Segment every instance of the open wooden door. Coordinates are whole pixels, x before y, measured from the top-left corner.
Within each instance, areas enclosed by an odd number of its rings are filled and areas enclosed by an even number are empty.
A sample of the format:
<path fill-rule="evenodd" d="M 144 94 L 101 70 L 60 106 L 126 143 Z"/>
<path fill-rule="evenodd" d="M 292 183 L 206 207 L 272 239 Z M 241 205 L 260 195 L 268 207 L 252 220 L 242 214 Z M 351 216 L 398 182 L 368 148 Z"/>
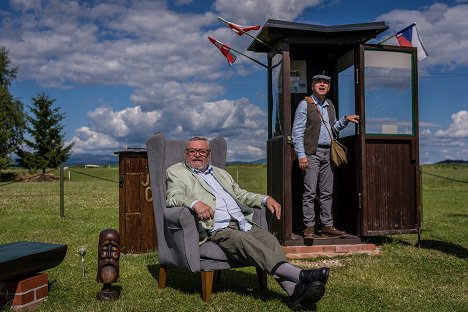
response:
<path fill-rule="evenodd" d="M 358 65 L 356 75 L 358 113 L 361 117 L 357 145 L 357 167 L 359 174 L 358 196 L 360 231 L 360 236 L 368 236 L 409 233 L 419 233 L 420 224 L 419 157 L 419 139 L 417 85 L 417 60 L 415 48 L 390 46 L 360 45 L 356 58 Z"/>
<path fill-rule="evenodd" d="M 269 228 L 270 232 L 274 234 L 281 243 L 290 240 L 291 236 L 292 219 L 291 202 L 291 153 L 288 144 L 288 140 L 291 130 L 289 125 L 291 124 L 290 103 L 290 62 L 288 50 L 288 45 L 284 45 L 279 49 L 270 53 L 268 58 L 269 66 L 269 87 L 269 114 L 270 118 L 269 123 L 269 134 L 267 144 L 267 158 L 268 182 L 267 187 L 268 193 L 276 199 L 283 206 L 282 216 L 280 220 L 276 220 L 271 213 L 267 213 Z"/>

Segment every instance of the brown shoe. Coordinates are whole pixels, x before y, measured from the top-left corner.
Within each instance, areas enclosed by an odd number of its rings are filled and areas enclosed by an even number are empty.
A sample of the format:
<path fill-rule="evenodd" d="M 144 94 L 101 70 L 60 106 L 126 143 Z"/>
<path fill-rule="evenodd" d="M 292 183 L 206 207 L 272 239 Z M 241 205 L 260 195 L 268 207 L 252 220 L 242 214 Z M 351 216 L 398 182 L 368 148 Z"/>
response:
<path fill-rule="evenodd" d="M 313 226 L 311 227 L 307 227 L 304 231 L 304 239 L 313 239 L 314 237 L 314 228 Z"/>
<path fill-rule="evenodd" d="M 322 235 L 327 235 L 335 237 L 343 237 L 347 235 L 347 233 L 343 231 L 341 231 L 337 229 L 333 226 L 325 226 L 321 228 L 321 231 Z"/>

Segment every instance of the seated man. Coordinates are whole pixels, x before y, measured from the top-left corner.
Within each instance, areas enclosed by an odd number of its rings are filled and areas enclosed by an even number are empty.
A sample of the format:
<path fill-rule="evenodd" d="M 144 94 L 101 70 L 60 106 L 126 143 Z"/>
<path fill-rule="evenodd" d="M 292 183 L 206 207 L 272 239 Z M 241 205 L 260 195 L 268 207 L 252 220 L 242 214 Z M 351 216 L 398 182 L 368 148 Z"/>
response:
<path fill-rule="evenodd" d="M 329 268 L 323 268 L 312 270 L 302 270 L 290 264 L 285 256 L 281 246 L 275 237 L 252 222 L 253 209 L 265 206 L 279 220 L 281 215 L 281 205 L 271 197 L 249 192 L 241 188 L 226 171 L 210 165 L 210 151 L 209 141 L 202 137 L 193 137 L 187 142 L 185 152 L 185 163 L 179 163 L 167 168 L 167 184 L 166 203 L 168 207 L 185 206 L 193 210 L 198 217 L 198 226 L 201 244 L 208 239 L 219 245 L 229 258 L 236 260 L 247 265 L 252 265 L 272 275 L 289 296 L 289 307 L 294 310 L 301 307 L 301 303 L 308 302 L 315 303 L 323 297 L 329 273 Z"/>

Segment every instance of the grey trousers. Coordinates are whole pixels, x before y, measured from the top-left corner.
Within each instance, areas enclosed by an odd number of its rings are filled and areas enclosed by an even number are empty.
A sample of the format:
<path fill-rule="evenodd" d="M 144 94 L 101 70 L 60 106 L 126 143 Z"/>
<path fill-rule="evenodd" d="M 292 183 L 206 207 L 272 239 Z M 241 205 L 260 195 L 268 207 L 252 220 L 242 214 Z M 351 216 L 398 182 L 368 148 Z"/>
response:
<path fill-rule="evenodd" d="M 247 232 L 239 231 L 237 223 L 231 222 L 228 228 L 217 231 L 210 236 L 210 240 L 218 244 L 230 259 L 236 260 L 247 265 L 252 265 L 270 274 L 277 264 L 288 261 L 281 246 L 275 236 L 267 231 L 261 229 L 255 225 Z"/>
<path fill-rule="evenodd" d="M 308 157 L 308 167 L 303 173 L 304 189 L 302 201 L 303 216 L 303 220 L 306 227 L 311 227 L 315 226 L 316 222 L 314 206 L 314 200 L 316 196 L 317 185 L 318 186 L 320 195 L 319 196 L 320 219 L 322 226 L 333 226 L 332 207 L 333 183 L 334 169 L 330 162 L 330 149 L 318 148 L 316 152 Z"/>

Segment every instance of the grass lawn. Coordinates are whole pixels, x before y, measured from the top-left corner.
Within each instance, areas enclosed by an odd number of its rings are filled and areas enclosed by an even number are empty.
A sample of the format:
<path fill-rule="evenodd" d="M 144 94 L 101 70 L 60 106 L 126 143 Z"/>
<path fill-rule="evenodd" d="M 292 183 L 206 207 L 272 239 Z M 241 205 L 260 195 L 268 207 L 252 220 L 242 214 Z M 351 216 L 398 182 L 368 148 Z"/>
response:
<path fill-rule="evenodd" d="M 106 228 L 118 228 L 118 168 L 73 168 L 70 180 L 65 180 L 65 218 L 60 218 L 59 182 L 30 182 L 10 183 L 0 182 L 0 244 L 22 240 L 67 244 L 68 251 L 64 261 L 55 268 L 48 270 L 50 283 L 48 299 L 40 306 L 39 311 L 279 311 L 288 311 L 286 295 L 269 276 L 268 283 L 269 290 L 263 294 L 258 292 L 255 269 L 249 268 L 223 272 L 220 285 L 216 285 L 211 303 L 205 305 L 200 297 L 200 274 L 190 274 L 176 270 L 169 271 L 166 289 L 158 289 L 156 279 L 158 272 L 156 252 L 138 255 L 122 255 L 120 262 L 120 282 L 114 285 L 121 293 L 119 301 L 101 302 L 96 299 L 96 294 L 102 286 L 95 281 L 97 266 L 97 249 L 99 232 Z M 318 304 L 316 311 L 468 311 L 468 182 L 468 166 L 431 166 L 423 166 L 423 216 L 421 248 L 416 247 L 417 235 L 401 235 L 372 238 L 368 240 L 381 246 L 383 252 L 378 256 L 359 255 L 328 259 L 322 259 L 297 262 L 301 267 L 331 266 L 331 272 L 325 296 Z M 266 166 L 229 166 L 228 170 L 242 187 L 252 191 L 266 193 Z M 81 272 L 81 259 L 77 252 L 80 246 L 87 247 L 86 262 L 87 277 L 83 278 Z M 74 171 L 86 173 L 82 175 Z"/>

